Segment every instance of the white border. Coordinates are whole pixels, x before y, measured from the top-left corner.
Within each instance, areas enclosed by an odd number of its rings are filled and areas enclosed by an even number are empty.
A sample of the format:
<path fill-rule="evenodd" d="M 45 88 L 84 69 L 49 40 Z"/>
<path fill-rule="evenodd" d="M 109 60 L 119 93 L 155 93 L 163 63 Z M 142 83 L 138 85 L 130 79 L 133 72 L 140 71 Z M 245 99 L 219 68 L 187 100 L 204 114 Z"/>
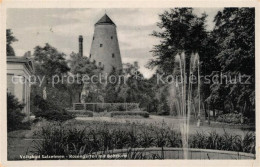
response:
<path fill-rule="evenodd" d="M 260 148 L 259 145 L 259 122 L 260 118 L 258 110 L 259 106 L 259 87 L 260 75 L 258 75 L 260 71 L 258 64 L 260 61 L 260 51 L 258 47 L 260 43 L 259 32 L 260 34 L 260 17 L 259 8 L 260 0 L 220 0 L 216 1 L 206 0 L 173 0 L 169 1 L 149 0 L 130 1 L 122 0 L 110 0 L 96 1 L 92 0 L 78 1 L 55 1 L 45 0 L 39 1 L 19 0 L 4 0 L 0 5 L 0 16 L 1 22 L 0 27 L 1 31 L 0 50 L 0 72 L 1 76 L 0 83 L 0 90 L 1 94 L 0 99 L 0 113 L 1 111 L 0 121 L 1 131 L 0 136 L 1 140 L 0 145 L 1 150 L 0 157 L 1 159 L 0 166 L 41 166 L 82 166 L 134 166 L 196 166 L 204 167 L 209 166 L 260 166 L 259 155 Z M 189 161 L 181 160 L 128 160 L 63 160 L 39 161 L 41 160 L 33 161 L 6 161 L 7 153 L 7 146 L 6 105 L 6 46 L 5 42 L 6 24 L 6 9 L 9 8 L 169 8 L 172 7 L 205 7 L 209 8 L 222 7 L 255 7 L 256 15 L 255 21 L 256 45 L 256 98 L 256 142 L 257 150 L 256 154 L 257 160 L 187 160 Z"/>

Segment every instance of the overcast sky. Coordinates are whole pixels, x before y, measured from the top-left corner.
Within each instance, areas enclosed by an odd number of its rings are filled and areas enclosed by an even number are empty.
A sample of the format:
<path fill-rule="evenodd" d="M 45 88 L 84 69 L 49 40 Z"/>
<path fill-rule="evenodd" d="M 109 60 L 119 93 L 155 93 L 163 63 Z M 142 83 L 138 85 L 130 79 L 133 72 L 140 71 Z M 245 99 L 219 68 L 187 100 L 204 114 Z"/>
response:
<path fill-rule="evenodd" d="M 83 35 L 84 40 L 83 51 L 85 56 L 88 56 L 90 51 L 91 41 L 94 31 L 94 25 L 106 12 L 108 15 L 114 22 L 117 26 L 117 30 L 122 59 L 123 63 L 138 61 L 139 62 L 140 70 L 144 75 L 146 77 L 150 77 L 154 72 L 144 67 L 147 64 L 148 60 L 152 58 L 152 54 L 150 51 L 154 45 L 158 44 L 160 41 L 154 37 L 150 36 L 153 30 L 158 30 L 156 24 L 159 20 L 158 14 L 159 14 L 168 9 L 126 9 L 122 8 L 123 9 L 45 9 L 8 9 L 7 14 L 7 28 L 12 29 L 14 36 L 19 40 L 13 44 L 14 49 L 17 56 L 23 56 L 26 51 L 33 51 L 33 48 L 38 45 L 43 46 L 46 42 L 55 47 L 60 51 L 68 55 L 72 52 L 78 52 L 78 36 Z M 208 13 L 207 24 L 207 29 L 210 30 L 213 28 L 213 20 L 216 13 L 222 8 L 195 8 L 194 13 L 200 15 L 204 12 Z"/>

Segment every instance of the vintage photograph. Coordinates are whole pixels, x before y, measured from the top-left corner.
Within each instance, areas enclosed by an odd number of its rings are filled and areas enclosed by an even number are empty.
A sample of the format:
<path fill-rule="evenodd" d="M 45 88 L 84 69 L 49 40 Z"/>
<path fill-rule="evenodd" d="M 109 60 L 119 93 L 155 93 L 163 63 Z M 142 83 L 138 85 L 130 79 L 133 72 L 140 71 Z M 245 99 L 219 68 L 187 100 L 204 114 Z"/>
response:
<path fill-rule="evenodd" d="M 7 113 L 7 161 L 58 160 L 171 160 L 256 160 L 256 148 L 255 73 L 255 7 L 209 8 L 192 8 L 184 7 L 178 8 L 168 8 L 6 8 L 6 37 Z"/>

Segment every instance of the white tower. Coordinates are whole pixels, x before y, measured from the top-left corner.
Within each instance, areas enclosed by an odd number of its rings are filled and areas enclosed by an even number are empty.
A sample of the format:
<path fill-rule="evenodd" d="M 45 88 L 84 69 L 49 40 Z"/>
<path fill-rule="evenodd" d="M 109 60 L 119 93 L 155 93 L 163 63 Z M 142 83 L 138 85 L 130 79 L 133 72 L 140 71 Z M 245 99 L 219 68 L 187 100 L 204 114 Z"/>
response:
<path fill-rule="evenodd" d="M 115 23 L 105 14 L 95 25 L 94 35 L 93 38 L 90 53 L 90 58 L 91 60 L 95 60 L 96 64 L 98 67 L 102 67 L 104 72 L 109 74 L 112 70 L 114 67 L 117 71 L 122 69 L 122 64 L 120 51 L 118 41 L 116 27 Z"/>

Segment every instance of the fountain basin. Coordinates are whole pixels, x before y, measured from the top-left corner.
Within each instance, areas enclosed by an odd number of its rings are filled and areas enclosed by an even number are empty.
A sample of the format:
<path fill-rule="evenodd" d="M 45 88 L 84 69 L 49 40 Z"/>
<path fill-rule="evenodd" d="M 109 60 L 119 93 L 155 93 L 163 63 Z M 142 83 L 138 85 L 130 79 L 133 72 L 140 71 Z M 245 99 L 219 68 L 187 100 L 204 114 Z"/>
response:
<path fill-rule="evenodd" d="M 222 150 L 202 149 L 198 149 L 190 148 L 188 154 L 189 159 L 203 159 L 207 160 L 214 159 L 212 160 L 219 159 L 255 159 L 255 154 L 241 152 L 227 151 Z M 141 153 L 148 156 L 154 154 L 161 156 L 159 157 L 164 157 L 164 159 L 184 159 L 183 154 L 183 148 L 172 148 L 166 147 L 162 149 L 163 148 L 154 147 L 156 148 L 134 148 L 133 147 L 132 152 L 138 153 L 136 152 Z M 128 149 L 116 149 L 118 150 L 108 151 L 112 154 L 126 154 L 130 150 Z"/>

